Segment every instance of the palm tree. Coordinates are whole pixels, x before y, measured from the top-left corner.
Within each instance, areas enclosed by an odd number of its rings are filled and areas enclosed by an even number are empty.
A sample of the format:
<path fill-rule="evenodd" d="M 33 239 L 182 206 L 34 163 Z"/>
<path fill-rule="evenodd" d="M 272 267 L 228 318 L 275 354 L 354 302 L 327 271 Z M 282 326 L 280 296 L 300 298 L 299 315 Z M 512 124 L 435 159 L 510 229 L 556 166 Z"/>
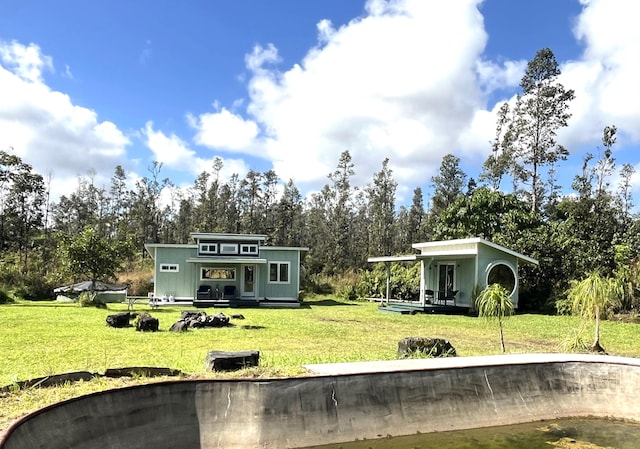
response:
<path fill-rule="evenodd" d="M 619 304 L 622 296 L 622 290 L 620 282 L 613 278 L 604 278 L 597 272 L 593 272 L 586 278 L 580 282 L 572 281 L 571 286 L 568 291 L 568 299 L 574 313 L 581 316 L 585 320 L 595 319 L 595 335 L 591 350 L 595 352 L 605 352 L 604 348 L 600 345 L 600 318 L 602 313 L 609 307 Z"/>
<path fill-rule="evenodd" d="M 475 301 L 479 316 L 489 320 L 497 320 L 499 329 L 500 340 L 502 353 L 505 353 L 505 348 L 503 332 L 503 320 L 514 313 L 514 306 L 508 291 L 501 284 L 491 284 L 484 289 L 478 296 Z"/>

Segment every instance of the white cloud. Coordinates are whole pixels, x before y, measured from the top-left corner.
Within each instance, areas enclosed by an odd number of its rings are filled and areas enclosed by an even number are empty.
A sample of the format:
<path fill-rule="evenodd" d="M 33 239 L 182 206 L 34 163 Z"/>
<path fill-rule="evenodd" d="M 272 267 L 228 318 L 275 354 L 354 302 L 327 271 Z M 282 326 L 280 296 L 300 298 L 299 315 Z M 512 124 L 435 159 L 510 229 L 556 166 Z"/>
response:
<path fill-rule="evenodd" d="M 276 172 L 284 179 L 293 178 L 298 182 L 323 182 L 335 166 L 342 151 L 349 149 L 357 170 L 356 183 L 363 184 L 371 180 L 371 175 L 378 170 L 383 159 L 390 157 L 392 166 L 408 175 L 404 182 L 420 185 L 437 169 L 444 154 L 456 151 L 462 133 L 472 125 L 476 112 L 484 102 L 483 93 L 477 82 L 477 63 L 487 38 L 476 0 L 452 2 L 430 2 L 409 0 L 392 2 L 372 1 L 367 3 L 368 16 L 356 19 L 337 30 L 325 20 L 318 24 L 318 46 L 310 50 L 302 62 L 281 73 L 270 64 L 278 60 L 277 51 L 273 46 L 255 49 L 247 58 L 247 68 L 253 73 L 249 83 L 250 103 L 247 110 L 264 131 L 268 159 L 273 161 Z"/>
<path fill-rule="evenodd" d="M 619 142 L 629 139 L 629 143 L 640 143 L 640 90 L 637 85 L 640 74 L 640 29 L 635 22 L 640 13 L 640 3 L 623 0 L 583 0 L 584 8 L 575 25 L 574 34 L 585 46 L 582 57 L 563 65 L 562 81 L 565 86 L 576 90 L 576 98 L 570 107 L 573 114 L 570 125 L 563 135 L 570 143 L 579 146 L 599 141 L 604 126 L 615 124 L 622 137 Z"/>
<path fill-rule="evenodd" d="M 213 148 L 231 151 L 242 149 L 244 153 L 253 146 L 259 130 L 257 125 L 252 120 L 245 120 L 240 116 L 222 108 L 219 112 L 202 114 L 197 117 L 189 116 L 188 119 L 190 123 L 197 131 L 194 141 L 198 144 Z"/>
<path fill-rule="evenodd" d="M 51 57 L 42 54 L 39 47 L 32 43 L 26 46 L 14 41 L 7 43 L 0 41 L 0 59 L 3 65 L 9 69 L 22 80 L 33 82 L 41 82 L 43 69 L 53 71 L 53 63 Z"/>
<path fill-rule="evenodd" d="M 215 156 L 208 159 L 204 159 L 197 156 L 195 151 L 189 148 L 187 143 L 174 134 L 166 135 L 161 131 L 154 130 L 153 123 L 149 121 L 141 132 L 145 140 L 145 145 L 150 149 L 154 156 L 154 160 L 164 165 L 162 166 L 170 170 L 185 171 L 197 175 L 204 171 L 211 171 L 213 166 L 213 161 Z M 220 174 L 222 180 L 226 182 L 234 173 L 243 176 L 248 172 L 249 168 L 246 163 L 242 159 L 226 158 L 221 158 L 223 162 L 223 167 Z"/>
<path fill-rule="evenodd" d="M 52 197 L 70 193 L 65 189 L 73 183 L 68 180 L 93 168 L 96 172 L 96 180 L 108 181 L 113 170 L 126 156 L 126 148 L 130 143 L 128 137 L 111 122 L 98 120 L 97 114 L 92 110 L 73 104 L 67 95 L 50 89 L 43 81 L 43 71 L 53 71 L 53 61 L 49 56 L 43 55 L 39 47 L 33 44 L 26 46 L 16 42 L 0 43 L 0 120 L 0 149 L 14 148 L 15 154 L 34 167 L 35 171 L 45 176 L 52 174 Z"/>

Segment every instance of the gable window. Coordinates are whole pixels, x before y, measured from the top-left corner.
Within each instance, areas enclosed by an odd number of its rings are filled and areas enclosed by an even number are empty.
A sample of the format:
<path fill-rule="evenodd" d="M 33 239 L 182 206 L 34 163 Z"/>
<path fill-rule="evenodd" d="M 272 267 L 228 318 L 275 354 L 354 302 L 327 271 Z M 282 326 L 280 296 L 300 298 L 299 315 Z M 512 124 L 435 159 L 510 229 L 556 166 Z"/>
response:
<path fill-rule="evenodd" d="M 269 283 L 279 283 L 286 284 L 290 283 L 289 277 L 290 267 L 290 262 L 271 262 L 269 265 Z"/>
<path fill-rule="evenodd" d="M 201 270 L 201 280 L 236 280 L 236 270 L 233 268 L 224 268 L 202 267 Z"/>
<path fill-rule="evenodd" d="M 240 254 L 245 255 L 257 255 L 259 254 L 258 245 L 256 244 L 241 244 L 240 247 Z"/>
<path fill-rule="evenodd" d="M 175 273 L 179 272 L 179 264 L 170 264 L 164 263 L 166 264 L 160 264 L 160 272 L 175 272 Z"/>
<path fill-rule="evenodd" d="M 236 244 L 224 243 L 220 243 L 219 252 L 221 254 L 237 254 L 238 250 L 238 245 Z"/>
<path fill-rule="evenodd" d="M 217 254 L 218 252 L 218 245 L 215 243 L 200 243 L 199 248 L 199 253 L 205 255 L 210 255 Z"/>

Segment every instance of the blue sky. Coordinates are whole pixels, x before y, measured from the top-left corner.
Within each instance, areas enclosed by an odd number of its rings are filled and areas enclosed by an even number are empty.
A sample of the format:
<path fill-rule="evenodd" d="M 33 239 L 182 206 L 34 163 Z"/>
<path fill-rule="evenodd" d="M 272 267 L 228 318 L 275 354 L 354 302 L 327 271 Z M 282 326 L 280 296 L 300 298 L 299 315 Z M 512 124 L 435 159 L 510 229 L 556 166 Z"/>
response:
<path fill-rule="evenodd" d="M 619 136 L 613 151 L 619 165 L 632 162 L 638 172 L 634 178 L 635 203 L 640 203 L 640 90 L 637 85 L 640 73 L 640 29 L 634 21 L 640 14 L 640 3 L 633 0 L 462 0 L 451 2 L 428 0 L 276 0 L 269 2 L 254 0 L 151 1 L 4 0 L 0 16 L 0 148 L 10 148 L 42 174 L 51 174 L 53 197 L 72 192 L 81 176 L 90 176 L 96 184 L 107 186 L 117 164 L 124 166 L 132 181 L 147 174 L 152 161 L 163 162 L 161 176 L 170 178 L 178 187 L 189 187 L 201 171 L 210 170 L 214 156 L 224 160 L 223 176 L 272 169 L 285 181 L 291 178 L 305 194 L 321 188 L 344 150 L 350 150 L 356 167 L 355 185 L 365 186 L 387 156 L 399 185 L 398 202 L 409 201 L 416 186 L 427 190 L 444 154 L 456 153 L 468 175 L 476 177 L 491 148 L 497 107 L 515 94 L 526 63 L 542 47 L 551 47 L 561 65 L 563 85 L 576 91 L 570 127 L 560 133 L 559 140 L 572 154 L 560 167 L 561 183 L 568 188 L 587 151 L 597 154 L 604 126 L 617 125 Z"/>

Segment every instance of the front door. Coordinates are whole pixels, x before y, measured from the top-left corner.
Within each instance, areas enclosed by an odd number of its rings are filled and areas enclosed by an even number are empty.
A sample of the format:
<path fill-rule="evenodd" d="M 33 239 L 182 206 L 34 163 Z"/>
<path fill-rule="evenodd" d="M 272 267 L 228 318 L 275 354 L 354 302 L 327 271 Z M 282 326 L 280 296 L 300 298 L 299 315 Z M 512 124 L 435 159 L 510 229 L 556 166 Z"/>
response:
<path fill-rule="evenodd" d="M 244 298 L 256 298 L 256 265 L 243 265 L 242 268 L 241 291 L 241 296 Z"/>
<path fill-rule="evenodd" d="M 455 290 L 455 263 L 439 263 L 438 266 L 438 291 L 441 296 L 443 295 L 448 296 L 451 292 Z"/>

